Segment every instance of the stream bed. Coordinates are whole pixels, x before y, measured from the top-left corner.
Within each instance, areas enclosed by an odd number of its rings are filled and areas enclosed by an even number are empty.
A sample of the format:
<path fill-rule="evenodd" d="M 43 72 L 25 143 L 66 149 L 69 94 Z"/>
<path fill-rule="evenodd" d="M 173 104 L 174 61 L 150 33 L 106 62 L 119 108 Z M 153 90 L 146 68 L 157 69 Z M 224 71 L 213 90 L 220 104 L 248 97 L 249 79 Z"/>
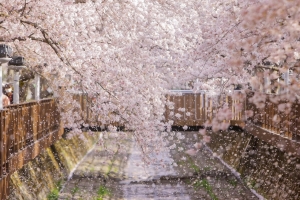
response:
<path fill-rule="evenodd" d="M 212 154 L 205 146 L 199 150 L 195 156 L 190 156 L 184 152 L 191 148 L 197 139 L 196 132 L 185 132 L 185 137 L 169 152 L 160 152 L 156 157 L 163 162 L 156 164 L 143 165 L 141 152 L 139 147 L 128 133 L 128 139 L 122 140 L 122 151 L 120 151 L 120 145 L 108 137 L 104 141 L 104 145 L 97 145 L 84 159 L 77 167 L 72 176 L 65 184 L 59 195 L 59 199 L 64 200 L 78 199 L 91 200 L 102 200 L 106 199 L 119 200 L 144 200 L 148 199 L 175 200 L 185 200 L 210 199 L 215 200 L 236 199 L 251 200 L 258 199 L 244 183 L 216 158 Z M 108 153 L 107 149 L 113 153 Z"/>

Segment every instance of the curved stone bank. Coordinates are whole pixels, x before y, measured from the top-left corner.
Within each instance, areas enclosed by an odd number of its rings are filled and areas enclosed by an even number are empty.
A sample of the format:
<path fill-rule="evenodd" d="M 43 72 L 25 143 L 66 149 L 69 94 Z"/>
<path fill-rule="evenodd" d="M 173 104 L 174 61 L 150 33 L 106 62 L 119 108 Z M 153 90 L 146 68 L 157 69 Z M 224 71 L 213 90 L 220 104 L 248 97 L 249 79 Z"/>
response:
<path fill-rule="evenodd" d="M 100 134 L 95 132 L 91 133 L 83 133 L 84 137 L 74 137 L 71 139 L 61 139 L 49 148 L 48 148 L 37 157 L 24 166 L 22 169 L 12 174 L 10 184 L 10 195 L 9 199 L 14 200 L 31 200 L 55 199 L 64 182 L 67 180 L 68 176 L 80 161 L 98 140 Z"/>

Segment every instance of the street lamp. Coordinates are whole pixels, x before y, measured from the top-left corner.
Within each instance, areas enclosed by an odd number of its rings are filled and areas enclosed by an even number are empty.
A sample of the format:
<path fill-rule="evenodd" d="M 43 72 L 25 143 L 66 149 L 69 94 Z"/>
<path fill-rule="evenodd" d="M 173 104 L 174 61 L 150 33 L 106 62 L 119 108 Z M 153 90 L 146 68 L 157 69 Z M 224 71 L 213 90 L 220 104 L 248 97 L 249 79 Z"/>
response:
<path fill-rule="evenodd" d="M 3 108 L 3 104 L 2 97 L 3 99 L 2 88 L 2 64 L 4 64 L 10 61 L 12 56 L 13 52 L 12 48 L 7 45 L 3 44 L 0 44 L 0 84 L 1 88 L 0 97 L 0 110 L 4 109 Z"/>
<path fill-rule="evenodd" d="M 38 101 L 40 100 L 40 75 L 36 73 L 35 76 L 35 100 Z"/>
<path fill-rule="evenodd" d="M 40 74 L 42 70 L 43 66 L 46 66 L 46 64 L 42 65 L 38 65 L 37 67 L 37 70 L 34 76 L 35 78 L 35 94 L 34 92 L 35 96 L 35 100 L 38 101 L 40 100 Z"/>
<path fill-rule="evenodd" d="M 26 68 L 25 64 L 25 60 L 24 57 L 20 57 L 14 57 L 10 60 L 8 64 L 8 68 L 14 70 L 14 82 L 13 99 L 13 104 L 19 104 L 19 81 L 20 73 L 19 71 Z"/>

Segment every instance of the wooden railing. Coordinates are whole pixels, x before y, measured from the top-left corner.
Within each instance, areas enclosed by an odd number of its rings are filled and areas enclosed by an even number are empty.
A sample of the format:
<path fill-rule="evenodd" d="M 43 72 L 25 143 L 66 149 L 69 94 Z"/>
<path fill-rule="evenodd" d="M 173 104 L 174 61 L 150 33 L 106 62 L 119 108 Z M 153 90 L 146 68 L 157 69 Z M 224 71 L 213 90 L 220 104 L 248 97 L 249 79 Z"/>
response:
<path fill-rule="evenodd" d="M 231 96 L 214 96 L 203 93 L 199 93 L 195 94 L 186 92 L 181 95 L 176 95 L 176 94 L 167 96 L 168 100 L 174 103 L 174 108 L 166 107 L 165 117 L 166 121 L 173 120 L 173 126 L 203 126 L 205 122 L 211 122 L 220 107 L 226 103 L 231 110 L 232 111 L 231 118 L 227 121 L 230 125 L 244 127 L 247 123 L 248 125 L 258 127 L 265 131 L 258 134 L 269 134 L 269 139 L 274 139 L 272 135 L 282 136 L 290 140 L 300 142 L 300 105 L 298 101 L 290 104 L 288 101 L 282 101 L 275 103 L 270 100 L 276 96 L 272 95 L 268 95 L 263 108 L 258 108 L 249 101 L 253 94 L 248 94 L 246 100 L 244 100 L 245 95 L 234 90 L 235 94 Z M 253 111 L 253 116 L 250 117 L 245 115 L 246 110 Z M 280 104 L 283 110 L 277 109 Z M 177 112 L 181 116 L 179 117 L 175 116 Z M 288 107 L 290 107 L 290 111 L 288 112 Z M 253 131 L 257 132 L 257 129 L 253 130 Z"/>
<path fill-rule="evenodd" d="M 104 125 L 102 126 L 101 121 L 100 123 L 101 118 L 97 113 L 93 113 L 92 109 L 91 108 L 95 106 L 93 100 L 94 99 L 87 96 L 89 95 L 80 93 L 81 94 L 73 94 L 73 99 L 77 101 L 79 103 L 80 107 L 80 108 L 75 109 L 74 111 L 80 112 L 82 118 L 84 122 L 84 123 L 88 124 L 90 128 L 95 128 L 98 130 L 102 127 L 105 129 L 106 125 Z M 114 122 L 113 119 L 110 121 L 110 125 L 112 125 L 118 127 L 123 127 L 124 125 L 118 122 Z M 111 113 L 111 116 L 113 116 L 113 113 Z M 105 116 L 108 117 L 110 116 Z"/>
<path fill-rule="evenodd" d="M 298 147 L 300 143 L 300 105 L 299 101 L 292 103 L 285 101 L 280 101 L 276 103 L 270 101 L 275 98 L 274 94 L 269 94 L 265 102 L 263 108 L 258 108 L 248 100 L 254 95 L 250 93 L 246 95 L 238 91 L 234 91 L 235 93 L 231 96 L 214 96 L 203 93 L 199 93 L 195 94 L 190 92 L 185 92 L 180 95 L 175 93 L 166 97 L 167 99 L 174 104 L 173 108 L 166 107 L 165 117 L 166 121 L 172 120 L 173 122 L 172 126 L 203 126 L 205 122 L 211 123 L 219 109 L 226 103 L 231 110 L 231 118 L 226 121 L 229 124 L 233 126 L 238 126 L 257 137 L 276 146 L 279 144 L 286 147 L 292 146 L 289 151 L 293 152 L 297 151 L 296 146 Z M 245 115 L 246 111 L 252 111 L 253 115 L 247 119 Z M 281 110 L 277 109 L 280 104 Z M 176 116 L 177 112 L 180 116 Z"/>
<path fill-rule="evenodd" d="M 244 118 L 245 108 L 243 99 L 237 98 L 233 98 L 230 96 L 216 96 L 203 93 L 187 93 L 187 92 L 180 95 L 171 95 L 167 96 L 168 101 L 175 103 L 173 107 L 174 108 L 166 107 L 165 117 L 166 121 L 173 120 L 173 126 L 203 126 L 205 122 L 211 122 L 215 116 L 217 112 L 217 110 L 225 104 L 227 104 L 228 108 L 231 109 L 231 118 L 227 121 L 232 125 L 239 126 L 243 126 L 245 120 Z M 243 104 L 241 110 L 236 109 L 238 104 Z M 177 113 L 181 116 L 176 116 Z"/>
<path fill-rule="evenodd" d="M 291 103 L 288 101 L 280 101 L 276 103 L 272 102 L 272 98 L 277 97 L 273 94 L 268 95 L 263 108 L 258 108 L 253 104 L 249 102 L 249 95 L 247 101 L 247 110 L 253 110 L 253 116 L 248 119 L 253 125 L 260 127 L 265 130 L 292 140 L 300 141 L 300 105 L 298 101 Z M 277 109 L 281 106 L 281 110 Z"/>
<path fill-rule="evenodd" d="M 79 103 L 80 107 L 77 111 L 80 112 L 82 118 L 85 123 L 89 123 L 97 121 L 96 120 L 94 114 L 93 116 L 89 106 L 92 106 L 92 99 L 89 98 L 88 95 L 84 94 L 74 94 L 73 97 L 73 99 L 77 101 Z"/>
<path fill-rule="evenodd" d="M 1 200 L 6 199 L 9 193 L 8 183 L 10 174 L 19 169 L 30 160 L 37 156 L 40 152 L 52 144 L 60 137 L 62 133 L 60 125 L 60 116 L 57 105 L 56 99 L 44 99 L 44 100 L 14 105 L 7 106 L 4 110 L 0 110 L 0 178 L 0 196 Z"/>
<path fill-rule="evenodd" d="M 251 98 L 254 95 L 250 92 L 246 95 L 236 90 L 232 96 L 212 96 L 204 93 L 202 94 L 184 93 L 181 95 L 170 95 L 167 97 L 169 101 L 174 103 L 173 108 L 167 106 L 165 114 L 166 122 L 173 121 L 172 126 L 179 126 L 184 127 L 185 125 L 191 128 L 191 126 L 210 126 L 214 123 L 217 123 L 221 126 L 212 126 L 213 130 L 223 129 L 228 127 L 228 125 L 237 126 L 243 129 L 254 137 L 270 145 L 289 153 L 300 157 L 300 105 L 298 101 L 292 103 L 287 100 L 274 103 L 275 94 L 269 95 L 263 105 L 259 108 L 252 103 Z M 226 117 L 231 111 L 231 117 L 227 117 L 226 120 L 222 120 L 222 108 L 223 105 L 227 106 Z M 221 112 L 221 115 L 216 116 L 218 111 Z"/>

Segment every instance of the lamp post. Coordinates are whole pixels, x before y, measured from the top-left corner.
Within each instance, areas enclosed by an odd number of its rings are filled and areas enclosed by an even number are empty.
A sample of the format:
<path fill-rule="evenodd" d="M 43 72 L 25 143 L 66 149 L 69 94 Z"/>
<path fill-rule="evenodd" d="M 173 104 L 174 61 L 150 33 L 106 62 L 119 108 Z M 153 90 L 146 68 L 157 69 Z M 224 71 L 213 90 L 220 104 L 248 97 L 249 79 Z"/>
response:
<path fill-rule="evenodd" d="M 289 78 L 290 74 L 290 69 L 288 68 L 286 72 L 284 74 L 284 79 L 285 87 L 286 87 L 284 91 L 286 92 L 284 93 L 288 93 L 289 91 L 288 86 L 290 82 L 290 76 Z"/>
<path fill-rule="evenodd" d="M 3 103 L 2 98 L 3 100 L 2 85 L 2 64 L 9 62 L 11 59 L 12 54 L 13 52 L 12 48 L 7 45 L 3 44 L 0 44 L 0 84 L 1 88 L 0 97 L 0 110 L 4 109 L 3 108 Z"/>
<path fill-rule="evenodd" d="M 26 68 L 25 64 L 25 60 L 24 57 L 13 57 L 9 62 L 8 68 L 14 70 L 14 84 L 13 99 L 13 103 L 15 104 L 19 104 L 19 79 L 20 73 L 19 71 Z"/>
<path fill-rule="evenodd" d="M 35 76 L 35 100 L 38 101 L 40 100 L 40 75 L 36 73 Z"/>

